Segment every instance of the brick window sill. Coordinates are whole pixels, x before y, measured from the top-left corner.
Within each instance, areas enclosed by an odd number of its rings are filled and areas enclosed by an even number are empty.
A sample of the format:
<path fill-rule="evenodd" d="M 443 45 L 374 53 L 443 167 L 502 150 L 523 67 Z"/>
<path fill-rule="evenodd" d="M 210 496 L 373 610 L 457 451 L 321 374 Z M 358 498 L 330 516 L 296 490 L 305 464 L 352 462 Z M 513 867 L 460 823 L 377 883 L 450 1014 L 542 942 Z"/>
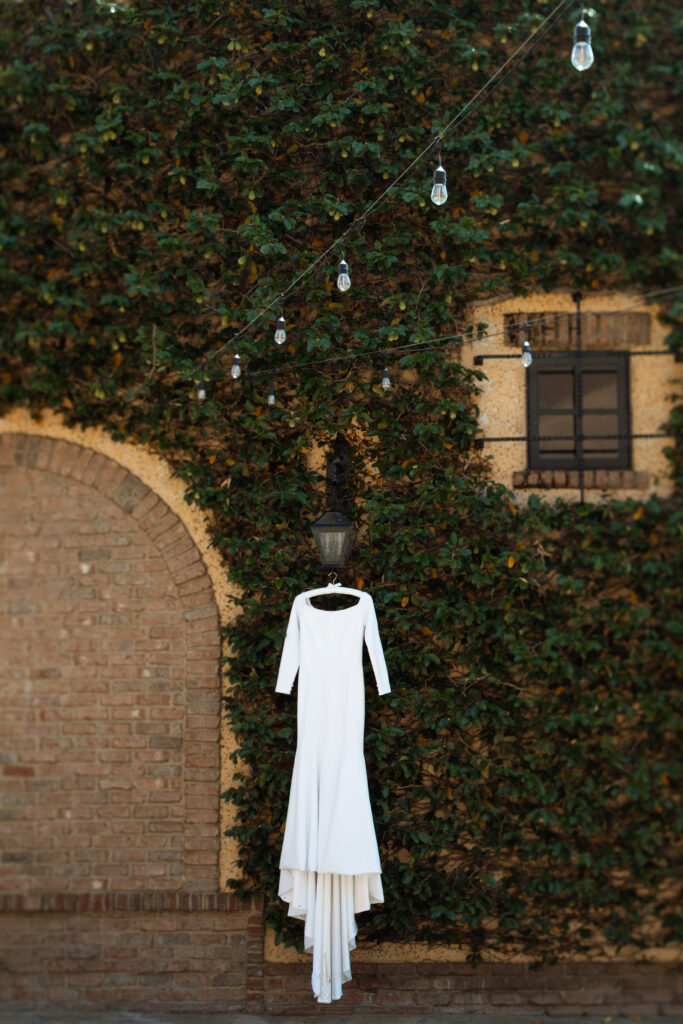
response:
<path fill-rule="evenodd" d="M 616 469 L 609 470 L 601 469 L 595 470 L 591 469 L 583 471 L 583 484 L 585 489 L 597 489 L 604 490 L 629 489 L 648 490 L 650 474 L 646 471 L 640 471 Z M 527 470 L 512 472 L 512 485 L 514 489 L 535 488 L 579 488 L 579 470 L 570 470 L 547 469 L 549 470 Z"/>

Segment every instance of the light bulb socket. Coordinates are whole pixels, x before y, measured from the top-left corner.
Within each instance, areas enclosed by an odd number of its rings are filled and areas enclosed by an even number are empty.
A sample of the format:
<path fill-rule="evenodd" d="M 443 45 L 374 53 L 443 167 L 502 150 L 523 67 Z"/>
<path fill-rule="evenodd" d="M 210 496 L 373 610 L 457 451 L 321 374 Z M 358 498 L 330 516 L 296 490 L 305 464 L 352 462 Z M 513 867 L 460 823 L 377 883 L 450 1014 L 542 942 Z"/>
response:
<path fill-rule="evenodd" d="M 338 275 L 347 274 L 348 276 L 349 268 L 347 263 L 343 258 L 338 265 Z"/>
<path fill-rule="evenodd" d="M 270 407 L 275 405 L 275 394 L 273 386 L 271 385 L 268 394 L 267 403 Z"/>
<path fill-rule="evenodd" d="M 282 314 L 276 321 L 276 329 L 284 331 L 286 327 L 286 323 L 285 319 Z"/>
<path fill-rule="evenodd" d="M 233 358 L 231 370 L 231 375 L 233 379 L 237 379 L 241 374 L 241 363 L 239 354 L 236 353 Z"/>
<path fill-rule="evenodd" d="M 447 180 L 446 170 L 440 165 L 434 172 L 434 176 L 433 183 L 436 185 L 445 185 Z"/>
<path fill-rule="evenodd" d="M 574 29 L 574 43 L 585 44 L 591 42 L 591 30 L 587 23 L 583 20 L 577 24 Z"/>

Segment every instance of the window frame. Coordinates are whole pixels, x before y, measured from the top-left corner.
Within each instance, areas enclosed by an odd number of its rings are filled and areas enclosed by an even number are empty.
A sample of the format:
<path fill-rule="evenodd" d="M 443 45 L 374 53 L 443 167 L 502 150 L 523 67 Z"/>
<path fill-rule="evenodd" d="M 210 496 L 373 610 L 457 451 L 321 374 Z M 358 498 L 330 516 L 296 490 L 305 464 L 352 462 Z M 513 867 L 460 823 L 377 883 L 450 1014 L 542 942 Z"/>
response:
<path fill-rule="evenodd" d="M 609 456 L 593 457 L 588 453 L 583 453 L 583 469 L 632 469 L 630 385 L 630 360 L 628 351 L 587 351 L 575 352 L 565 351 L 535 353 L 531 366 L 527 368 L 526 408 L 527 428 L 527 464 L 529 470 L 571 470 L 579 468 L 579 456 L 582 449 L 582 442 L 578 440 L 576 395 L 577 363 L 593 364 L 594 370 L 603 367 L 616 372 L 618 434 L 622 435 L 617 441 L 617 453 Z M 547 360 L 551 360 L 557 369 L 569 369 L 572 373 L 572 394 L 573 438 L 575 442 L 575 454 L 571 457 L 560 458 L 556 453 L 544 454 L 539 451 L 540 443 L 536 439 L 539 433 L 539 372 L 548 367 Z M 582 409 L 583 416 L 600 410 Z"/>

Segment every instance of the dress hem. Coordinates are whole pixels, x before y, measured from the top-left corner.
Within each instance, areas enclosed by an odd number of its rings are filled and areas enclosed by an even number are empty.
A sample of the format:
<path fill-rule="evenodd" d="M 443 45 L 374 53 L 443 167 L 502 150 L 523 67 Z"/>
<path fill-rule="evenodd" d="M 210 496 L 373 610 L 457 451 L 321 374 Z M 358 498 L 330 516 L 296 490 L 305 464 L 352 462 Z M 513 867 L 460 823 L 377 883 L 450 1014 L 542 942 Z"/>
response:
<path fill-rule="evenodd" d="M 354 915 L 368 910 L 373 903 L 385 902 L 380 872 L 365 872 L 356 875 L 281 868 L 278 896 L 289 904 L 288 915 L 304 921 L 304 950 L 313 953 L 313 966 L 311 980 L 314 995 L 319 1003 L 328 1003 L 341 998 L 343 984 L 351 979 L 350 951 L 356 948 L 357 926 Z"/>

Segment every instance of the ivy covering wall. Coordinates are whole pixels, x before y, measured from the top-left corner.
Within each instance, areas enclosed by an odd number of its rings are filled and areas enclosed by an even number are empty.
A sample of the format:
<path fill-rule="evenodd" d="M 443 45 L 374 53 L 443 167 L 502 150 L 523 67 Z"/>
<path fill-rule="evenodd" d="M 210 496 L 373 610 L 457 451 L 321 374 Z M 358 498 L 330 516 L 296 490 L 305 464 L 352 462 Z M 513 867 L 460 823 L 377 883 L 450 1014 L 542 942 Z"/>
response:
<path fill-rule="evenodd" d="M 286 304 L 288 342 L 281 351 L 271 341 L 277 309 L 239 342 L 245 372 L 237 384 L 229 376 L 232 349 L 215 362 L 204 403 L 195 400 L 196 361 L 225 343 L 346 229 L 477 90 L 550 10 L 550 4 L 354 2 L 245 4 L 23 3 L 3 7 L 0 158 L 5 185 L 0 228 L 2 327 L 0 413 L 19 406 L 60 411 L 69 425 L 103 425 L 118 439 L 136 439 L 164 454 L 187 485 L 187 500 L 207 511 L 230 578 L 240 588 L 224 668 L 225 710 L 237 739 L 235 782 L 222 796 L 236 806 L 241 878 L 220 880 L 240 893 L 262 891 L 277 938 L 301 948 L 301 927 L 277 896 L 278 863 L 296 740 L 296 702 L 273 693 L 291 599 L 322 576 L 304 526 L 323 511 L 324 480 L 308 466 L 310 452 L 342 435 L 351 443 L 356 526 L 364 527 L 345 577 L 374 595 L 392 687 L 390 696 L 378 698 L 368 674 L 365 751 L 387 900 L 359 917 L 360 939 L 465 943 L 471 958 L 514 947 L 545 960 L 601 944 L 663 945 L 683 938 L 673 888 L 680 850 L 680 711 L 682 406 L 672 404 L 667 421 L 673 497 L 596 505 L 536 500 L 521 511 L 473 445 L 481 371 L 460 365 L 461 344 L 429 352 L 428 339 L 458 332 L 472 299 L 547 289 L 646 291 L 675 284 L 680 276 L 680 162 L 673 112 L 680 94 L 681 12 L 669 2 L 598 5 L 591 17 L 596 65 L 581 75 L 570 67 L 571 32 L 581 10 L 569 6 L 527 61 L 443 145 L 450 200 L 439 210 L 428 201 L 433 163 L 420 164 L 346 246 L 353 288 L 343 297 L 334 286 L 336 258 L 305 279 Z M 667 308 L 672 351 L 681 345 L 680 304 Z M 385 350 L 402 346 L 389 360 L 392 391 L 379 388 Z M 272 372 L 278 404 L 265 404 Z"/>

